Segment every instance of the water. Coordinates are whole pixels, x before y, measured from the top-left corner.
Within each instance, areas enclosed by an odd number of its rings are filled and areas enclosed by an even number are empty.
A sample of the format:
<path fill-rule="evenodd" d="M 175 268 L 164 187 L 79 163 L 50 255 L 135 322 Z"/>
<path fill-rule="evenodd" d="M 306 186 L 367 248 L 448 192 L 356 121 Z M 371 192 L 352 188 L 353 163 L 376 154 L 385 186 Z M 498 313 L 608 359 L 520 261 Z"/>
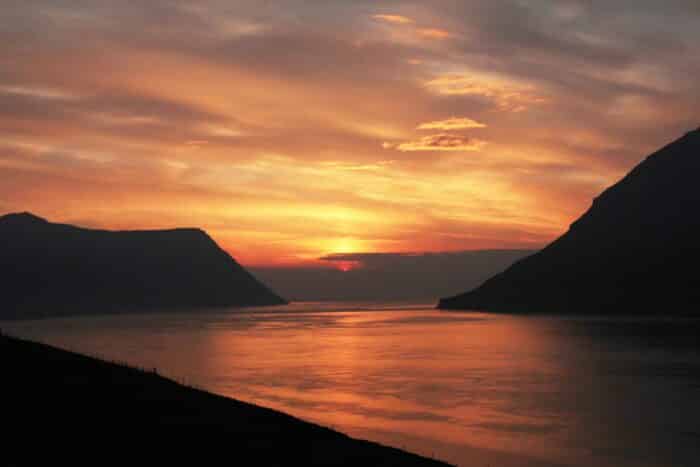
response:
<path fill-rule="evenodd" d="M 1 324 L 7 332 L 84 353 L 154 369 L 185 383 L 276 409 L 335 428 L 353 436 L 382 442 L 465 466 L 513 467 L 518 466 L 695 466 L 700 458 L 700 347 L 695 343 L 700 324 L 686 320 L 553 318 L 441 312 L 422 306 L 306 303 L 268 310 L 220 311 L 73 318 Z"/>

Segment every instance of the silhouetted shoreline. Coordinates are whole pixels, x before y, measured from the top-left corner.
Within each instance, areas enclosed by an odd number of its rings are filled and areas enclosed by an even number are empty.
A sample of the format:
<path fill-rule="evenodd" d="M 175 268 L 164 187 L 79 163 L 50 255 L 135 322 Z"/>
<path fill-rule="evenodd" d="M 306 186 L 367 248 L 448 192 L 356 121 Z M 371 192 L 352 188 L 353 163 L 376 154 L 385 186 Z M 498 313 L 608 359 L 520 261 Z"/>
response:
<path fill-rule="evenodd" d="M 50 461 L 58 465 L 142 465 L 153 462 L 175 464 L 208 465 L 214 463 L 241 465 L 404 465 L 412 466 L 447 465 L 440 462 L 367 441 L 357 440 L 337 432 L 276 411 L 216 395 L 180 384 L 157 374 L 157 370 L 141 370 L 84 356 L 45 345 L 0 335 L 0 346 L 4 368 L 2 384 L 5 396 L 2 419 L 10 434 L 3 437 L 6 445 L 4 460 L 10 465 L 35 465 L 39 462 Z M 41 449 L 21 448 L 28 442 Z M 95 456 L 93 449 L 109 449 Z M 54 442 L 60 449 L 50 449 Z"/>
<path fill-rule="evenodd" d="M 27 212 L 0 216 L 0 257 L 4 266 L 0 274 L 3 295 L 0 319 L 31 319 L 82 314 L 113 313 L 179 308 L 270 306 L 286 304 L 285 300 L 259 281 L 226 252 L 203 230 L 196 228 L 184 228 L 165 230 L 115 231 L 89 229 L 66 224 L 53 223 Z"/>

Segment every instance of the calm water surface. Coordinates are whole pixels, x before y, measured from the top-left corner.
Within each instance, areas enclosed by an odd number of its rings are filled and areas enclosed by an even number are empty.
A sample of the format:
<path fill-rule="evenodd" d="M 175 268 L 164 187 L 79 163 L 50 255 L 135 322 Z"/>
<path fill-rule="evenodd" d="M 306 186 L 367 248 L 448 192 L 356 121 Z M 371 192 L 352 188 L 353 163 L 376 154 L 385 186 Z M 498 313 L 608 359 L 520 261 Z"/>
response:
<path fill-rule="evenodd" d="M 700 346 L 695 342 L 700 326 L 696 322 L 679 320 L 552 318 L 441 312 L 418 306 L 305 303 L 274 309 L 89 317 L 1 324 L 7 332 L 81 352 L 153 369 L 186 383 L 286 412 L 361 437 L 404 448 L 464 466 L 611 466 L 700 466 Z"/>

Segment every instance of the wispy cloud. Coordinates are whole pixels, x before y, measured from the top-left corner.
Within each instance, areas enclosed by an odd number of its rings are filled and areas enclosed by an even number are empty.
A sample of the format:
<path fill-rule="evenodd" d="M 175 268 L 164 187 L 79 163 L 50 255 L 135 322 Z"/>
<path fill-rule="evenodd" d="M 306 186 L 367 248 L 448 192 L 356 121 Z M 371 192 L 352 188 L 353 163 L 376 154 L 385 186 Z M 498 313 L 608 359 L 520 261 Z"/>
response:
<path fill-rule="evenodd" d="M 393 14 L 377 14 L 372 16 L 373 19 L 384 22 L 395 24 L 412 24 L 416 22 L 414 20 L 405 16 Z"/>
<path fill-rule="evenodd" d="M 452 36 L 452 34 L 445 30 L 437 28 L 419 28 L 416 32 L 418 36 L 429 39 L 446 39 Z"/>
<path fill-rule="evenodd" d="M 472 119 L 463 117 L 461 118 L 454 117 L 444 120 L 440 120 L 423 123 L 416 128 L 419 130 L 442 130 L 446 131 L 464 129 L 470 129 L 485 128 L 487 125 Z"/>
<path fill-rule="evenodd" d="M 377 21 L 390 24 L 404 26 L 412 26 L 409 30 L 411 34 L 415 37 L 422 39 L 442 40 L 453 36 L 454 35 L 447 30 L 435 27 L 422 27 L 413 19 L 402 15 L 392 14 L 376 14 L 371 17 Z"/>
<path fill-rule="evenodd" d="M 396 144 L 387 142 L 382 145 L 385 149 L 395 149 L 402 152 L 437 151 L 469 151 L 467 152 L 479 151 L 486 145 L 485 141 L 473 138 L 443 133 L 421 137 L 420 139 Z"/>
<path fill-rule="evenodd" d="M 14 85 L 0 85 L 0 94 L 14 95 L 39 99 L 58 100 L 73 100 L 78 98 L 78 96 L 66 91 L 59 89 L 48 87 L 22 86 Z"/>
<path fill-rule="evenodd" d="M 438 94 L 452 96 L 479 96 L 491 100 L 502 109 L 517 112 L 526 110 L 529 106 L 546 102 L 545 98 L 541 96 L 530 86 L 511 83 L 505 83 L 495 79 L 484 79 L 466 74 L 444 74 L 425 83 L 428 89 Z"/>
<path fill-rule="evenodd" d="M 370 172 L 375 171 L 383 171 L 389 166 L 397 162 L 394 160 L 382 160 L 375 163 L 359 164 L 350 164 L 337 161 L 330 161 L 321 163 L 322 166 L 327 167 L 333 168 L 338 170 L 351 171 L 366 171 Z"/>

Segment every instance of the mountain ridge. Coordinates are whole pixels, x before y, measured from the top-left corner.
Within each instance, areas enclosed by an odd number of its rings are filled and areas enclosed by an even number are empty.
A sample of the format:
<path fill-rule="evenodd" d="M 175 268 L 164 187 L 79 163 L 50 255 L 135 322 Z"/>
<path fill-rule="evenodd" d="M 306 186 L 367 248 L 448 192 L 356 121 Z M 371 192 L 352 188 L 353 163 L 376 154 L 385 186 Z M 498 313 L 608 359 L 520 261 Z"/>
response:
<path fill-rule="evenodd" d="M 487 280 L 484 284 L 469 292 L 440 300 L 438 309 L 475 309 L 506 312 L 535 312 L 658 313 L 672 306 L 677 313 L 688 314 L 693 306 L 700 303 L 700 293 L 685 272 L 700 264 L 700 253 L 696 239 L 700 237 L 700 221 L 694 214 L 700 206 L 700 193 L 695 178 L 700 171 L 700 129 L 689 132 L 648 156 L 619 181 L 595 197 L 589 209 L 562 235 L 539 252 L 514 263 L 511 267 Z"/>
<path fill-rule="evenodd" d="M 203 230 L 198 228 L 181 228 L 162 230 L 134 230 L 120 231 L 89 229 L 68 224 L 52 223 L 30 212 L 10 214 L 0 217 L 0 260 L 4 267 L 0 274 L 4 305 L 0 311 L 0 319 L 34 318 L 101 312 L 133 311 L 214 306 L 263 306 L 288 303 L 261 283 L 226 252 Z"/>

